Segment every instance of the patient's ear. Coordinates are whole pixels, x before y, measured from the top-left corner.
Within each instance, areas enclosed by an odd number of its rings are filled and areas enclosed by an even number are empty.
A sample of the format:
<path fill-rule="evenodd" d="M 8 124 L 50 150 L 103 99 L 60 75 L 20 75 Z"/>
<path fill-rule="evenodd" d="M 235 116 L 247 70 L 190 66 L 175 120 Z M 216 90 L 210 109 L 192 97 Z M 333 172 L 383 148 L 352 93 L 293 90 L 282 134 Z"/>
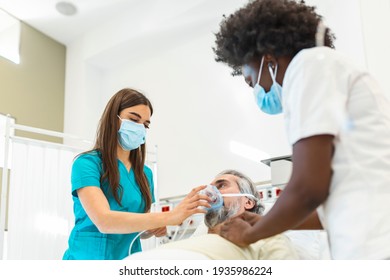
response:
<path fill-rule="evenodd" d="M 254 201 L 250 199 L 246 199 L 245 206 L 244 204 L 245 210 L 249 210 L 255 207 L 255 203 Z"/>

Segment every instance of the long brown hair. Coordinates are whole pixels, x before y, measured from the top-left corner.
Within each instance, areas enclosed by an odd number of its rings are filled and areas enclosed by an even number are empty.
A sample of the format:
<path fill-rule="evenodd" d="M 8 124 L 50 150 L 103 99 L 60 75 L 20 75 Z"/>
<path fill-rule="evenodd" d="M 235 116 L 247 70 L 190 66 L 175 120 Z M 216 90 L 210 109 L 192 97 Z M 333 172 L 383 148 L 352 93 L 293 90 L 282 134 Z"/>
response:
<path fill-rule="evenodd" d="M 103 173 L 100 180 L 101 182 L 108 181 L 109 185 L 109 189 L 120 206 L 123 193 L 122 187 L 119 183 L 119 175 L 117 157 L 118 132 L 119 128 L 118 116 L 123 109 L 139 105 L 145 105 L 149 107 L 152 115 L 153 113 L 153 108 L 150 101 L 141 93 L 133 89 L 128 88 L 124 88 L 111 97 L 106 107 L 100 120 L 97 132 L 95 145 L 93 149 L 100 152 L 102 158 L 103 168 Z M 145 201 L 145 212 L 149 211 L 152 201 L 152 197 L 149 184 L 144 172 L 144 168 L 146 151 L 146 147 L 143 143 L 139 148 L 130 151 L 129 159 L 131 163 L 135 176 L 136 181 L 138 184 L 143 197 Z"/>

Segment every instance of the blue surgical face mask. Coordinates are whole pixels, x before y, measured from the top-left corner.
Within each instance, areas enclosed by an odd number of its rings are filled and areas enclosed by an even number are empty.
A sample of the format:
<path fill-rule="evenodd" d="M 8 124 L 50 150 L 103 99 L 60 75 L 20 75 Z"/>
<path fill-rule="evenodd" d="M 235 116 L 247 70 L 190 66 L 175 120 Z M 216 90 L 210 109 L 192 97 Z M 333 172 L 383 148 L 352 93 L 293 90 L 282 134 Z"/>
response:
<path fill-rule="evenodd" d="M 128 120 L 124 119 L 121 119 L 118 115 L 118 117 L 121 121 L 121 125 L 119 130 L 118 133 L 118 139 L 119 143 L 123 150 L 129 151 L 132 150 L 136 149 L 141 145 L 145 143 L 146 130 L 144 126 L 144 125 Z"/>
<path fill-rule="evenodd" d="M 269 91 L 267 93 L 264 88 L 259 84 L 263 66 L 264 56 L 263 57 L 260 66 L 257 83 L 254 87 L 253 92 L 256 102 L 259 108 L 264 112 L 271 115 L 278 114 L 282 112 L 282 101 L 281 97 L 282 93 L 282 87 L 276 82 L 276 78 L 277 70 L 278 66 L 276 66 L 274 73 L 270 64 L 268 67 L 273 83 Z"/>

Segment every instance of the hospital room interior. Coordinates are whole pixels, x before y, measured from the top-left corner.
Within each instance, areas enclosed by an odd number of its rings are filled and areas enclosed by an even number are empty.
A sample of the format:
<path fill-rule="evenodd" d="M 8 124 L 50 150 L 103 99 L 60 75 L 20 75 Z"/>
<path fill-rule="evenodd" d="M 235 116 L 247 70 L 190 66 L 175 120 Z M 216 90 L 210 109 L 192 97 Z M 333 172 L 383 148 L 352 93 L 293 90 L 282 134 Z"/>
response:
<path fill-rule="evenodd" d="M 244 5 L 248 0 L 167 0 L 163 1 L 149 0 L 0 0 L 0 199 L 0 260 L 60 260 L 68 246 L 68 238 L 74 224 L 70 179 L 72 163 L 76 155 L 92 148 L 100 118 L 107 103 L 115 93 L 124 88 L 133 88 L 143 93 L 153 103 L 153 114 L 146 138 L 146 164 L 153 172 L 155 202 L 150 210 L 154 212 L 171 211 L 194 187 L 210 184 L 219 172 L 229 169 L 238 170 L 246 175 L 253 181 L 267 213 L 283 192 L 292 172 L 292 149 L 287 140 L 283 114 L 272 116 L 260 112 L 253 100 L 252 89 L 245 84 L 241 76 L 232 76 L 229 66 L 216 62 L 213 47 L 221 19 Z M 390 63 L 390 16 L 390 0 L 369 1 L 365 0 L 305 0 L 306 4 L 314 6 L 335 34 L 335 47 L 371 73 L 390 97 L 390 87 L 387 67 Z M 330 260 L 328 239 L 325 230 L 291 231 L 285 233 L 298 253 L 300 259 Z M 143 252 L 151 251 L 165 244 L 196 237 L 204 226 L 203 215 L 197 214 L 189 217 L 178 226 L 168 226 L 166 235 L 141 240 Z M 171 258 L 160 252 L 153 256 L 139 255 L 139 258 Z M 198 257 L 184 252 L 180 259 Z"/>

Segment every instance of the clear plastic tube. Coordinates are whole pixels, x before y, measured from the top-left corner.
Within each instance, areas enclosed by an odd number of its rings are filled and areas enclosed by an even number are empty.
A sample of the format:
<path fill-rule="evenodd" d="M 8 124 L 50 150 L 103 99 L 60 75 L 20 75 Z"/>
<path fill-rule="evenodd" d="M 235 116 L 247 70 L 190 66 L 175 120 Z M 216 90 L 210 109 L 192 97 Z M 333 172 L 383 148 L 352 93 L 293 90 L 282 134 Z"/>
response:
<path fill-rule="evenodd" d="M 135 241 L 136 240 L 144 233 L 148 230 L 144 230 L 140 232 L 133 238 L 133 239 L 129 246 L 128 255 L 131 255 L 131 250 L 133 245 Z M 154 202 L 151 205 L 151 210 L 153 205 L 154 207 L 156 204 L 156 202 Z M 150 212 L 156 212 L 154 211 L 156 210 L 152 211 Z"/>
<path fill-rule="evenodd" d="M 219 191 L 217 187 L 212 185 L 208 185 L 206 189 L 204 189 L 202 193 L 205 194 L 210 197 L 212 201 L 210 202 L 211 206 L 210 208 L 205 208 L 208 210 L 215 210 L 220 208 L 223 207 L 224 201 L 223 202 L 223 197 L 249 197 L 255 200 L 257 200 L 257 199 L 254 195 L 247 193 L 229 193 L 223 194 Z"/>
<path fill-rule="evenodd" d="M 184 235 L 188 229 L 190 224 L 191 224 L 191 219 L 188 219 L 188 220 L 183 230 L 183 231 L 178 239 L 179 240 L 181 240 L 184 236 Z"/>
<path fill-rule="evenodd" d="M 180 226 L 176 226 L 175 232 L 171 240 L 174 241 L 175 240 L 177 235 L 180 228 Z"/>
<path fill-rule="evenodd" d="M 254 199 L 256 199 L 256 197 L 254 195 L 245 193 L 230 193 L 228 194 L 221 194 L 222 197 L 250 197 Z"/>
<path fill-rule="evenodd" d="M 131 250 L 133 245 L 135 241 L 136 240 L 145 232 L 148 230 L 144 230 L 140 232 L 139 232 L 134 238 L 130 244 L 129 248 L 128 255 L 131 255 Z"/>

